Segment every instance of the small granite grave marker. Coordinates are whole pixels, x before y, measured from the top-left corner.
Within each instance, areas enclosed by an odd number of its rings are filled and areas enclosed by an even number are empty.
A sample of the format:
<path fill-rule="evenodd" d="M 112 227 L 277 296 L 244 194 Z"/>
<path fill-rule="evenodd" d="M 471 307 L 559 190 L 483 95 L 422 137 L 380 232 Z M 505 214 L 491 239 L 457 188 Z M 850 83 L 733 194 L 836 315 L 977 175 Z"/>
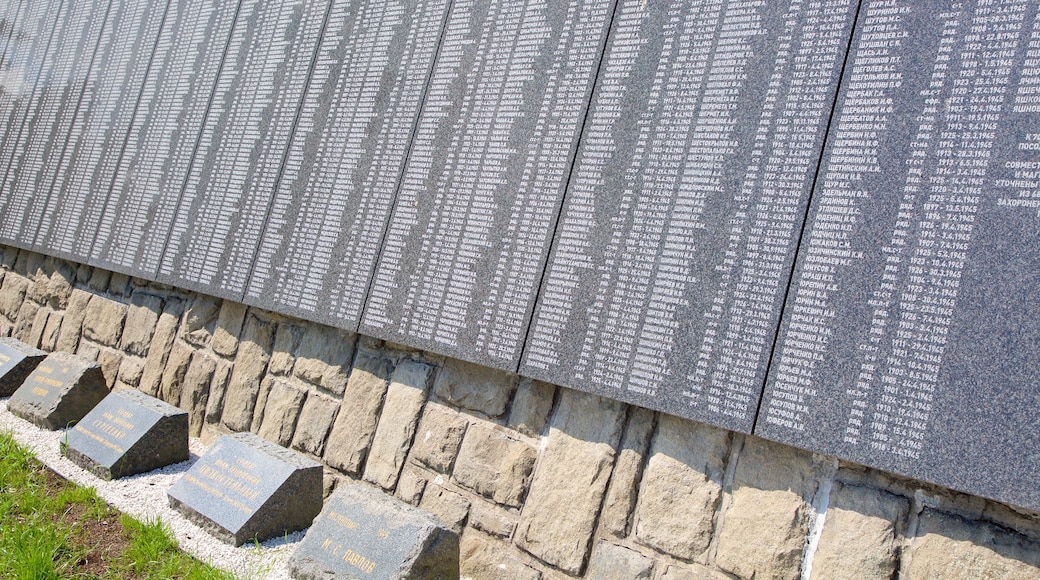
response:
<path fill-rule="evenodd" d="M 110 393 L 99 364 L 67 353 L 56 352 L 49 355 L 29 375 L 8 401 L 8 408 L 11 413 L 44 429 L 57 430 L 76 423 Z"/>
<path fill-rule="evenodd" d="M 236 546 L 253 539 L 259 541 L 308 527 L 322 508 L 322 469 L 320 464 L 297 453 L 279 446 L 251 433 L 239 433 L 222 437 L 168 492 L 170 505 L 217 538 Z"/>
<path fill-rule="evenodd" d="M 430 514 L 363 484 L 353 484 L 339 488 L 329 500 L 290 561 L 290 572 L 294 578 L 305 580 L 344 578 L 386 579 L 455 578 L 459 577 L 459 537 Z"/>
<path fill-rule="evenodd" d="M 66 454 L 73 462 L 105 479 L 115 479 L 148 471 L 188 459 L 188 416 L 186 412 L 167 403 L 134 390 L 110 393 L 68 433 Z"/>
<path fill-rule="evenodd" d="M 46 352 L 32 347 L 13 338 L 0 338 L 0 397 L 9 397 L 20 387 L 26 378 L 47 356 Z"/>

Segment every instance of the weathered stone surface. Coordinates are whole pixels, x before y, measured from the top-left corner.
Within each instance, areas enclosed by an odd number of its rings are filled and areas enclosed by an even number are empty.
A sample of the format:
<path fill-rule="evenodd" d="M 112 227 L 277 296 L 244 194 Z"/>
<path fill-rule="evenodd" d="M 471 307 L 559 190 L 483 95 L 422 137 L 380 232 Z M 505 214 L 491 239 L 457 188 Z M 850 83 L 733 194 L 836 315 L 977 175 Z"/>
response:
<path fill-rule="evenodd" d="M 74 354 L 78 349 L 83 321 L 86 315 L 87 307 L 93 295 L 87 292 L 75 288 L 70 295 L 69 302 L 63 319 L 56 346 L 57 350 Z"/>
<path fill-rule="evenodd" d="M 692 563 L 681 565 L 672 565 L 668 566 L 660 577 L 660 580 L 732 580 L 732 576 L 696 563 Z"/>
<path fill-rule="evenodd" d="M 249 430 L 254 433 L 259 433 L 260 428 L 263 421 L 264 411 L 271 391 L 276 381 L 281 380 L 277 377 L 272 375 L 266 375 L 261 381 L 254 406 L 253 415 Z"/>
<path fill-rule="evenodd" d="M 637 489 L 643 470 L 643 466 L 655 422 L 654 412 L 641 408 L 631 408 L 622 444 L 615 465 L 600 517 L 601 526 L 618 538 L 628 537 L 631 516 L 637 499 Z"/>
<path fill-rule="evenodd" d="M 515 580 L 539 580 L 541 576 L 540 572 L 528 566 L 511 554 L 508 544 L 499 541 L 495 541 L 477 532 L 468 531 L 462 536 L 461 551 L 461 578 L 477 580 L 497 578 Z"/>
<path fill-rule="evenodd" d="M 339 407 L 339 402 L 317 392 L 311 392 L 305 402 L 299 417 L 296 430 L 292 438 L 291 446 L 295 449 L 321 458 L 324 449 L 326 440 Z"/>
<path fill-rule="evenodd" d="M 192 437 L 200 436 L 209 395 L 209 387 L 218 363 L 210 356 L 202 352 L 197 351 L 192 354 L 190 363 L 184 375 L 182 392 L 178 406 L 187 412 L 189 417 L 189 431 Z"/>
<path fill-rule="evenodd" d="M 825 526 L 812 562 L 811 578 L 819 580 L 873 578 L 893 578 L 897 567 L 897 535 L 904 528 L 909 506 L 908 500 L 874 489 L 836 483 L 831 493 L 829 505 L 825 515 Z"/>
<path fill-rule="evenodd" d="M 57 343 L 59 336 L 60 330 L 64 320 L 64 314 L 60 312 L 52 312 L 48 318 L 38 347 L 49 352 L 56 350 Z"/>
<path fill-rule="evenodd" d="M 194 300 L 184 315 L 181 331 L 182 339 L 194 345 L 202 347 L 207 346 L 211 340 L 221 306 L 221 299 L 197 293 Z"/>
<path fill-rule="evenodd" d="M 163 374 L 158 394 L 159 398 L 173 405 L 179 405 L 183 390 L 184 378 L 194 350 L 192 347 L 179 341 L 174 344 L 167 361 Z"/>
<path fill-rule="evenodd" d="M 263 413 L 263 419 L 258 432 L 260 436 L 281 446 L 287 446 L 293 434 L 304 400 L 307 395 L 304 390 L 282 379 L 274 379 Z"/>
<path fill-rule="evenodd" d="M 399 479 L 395 495 L 402 500 L 412 505 L 419 505 L 428 480 L 419 473 L 417 469 L 406 466 Z"/>
<path fill-rule="evenodd" d="M 65 309 L 68 305 L 69 298 L 73 289 L 73 281 L 76 275 L 75 271 L 70 264 L 63 262 L 59 262 L 49 277 L 47 289 L 48 303 L 53 309 Z"/>
<path fill-rule="evenodd" d="M 288 375 L 292 370 L 295 359 L 294 353 L 296 352 L 297 346 L 299 339 L 300 329 L 297 325 L 283 323 L 278 325 L 276 332 L 272 355 L 268 367 L 268 372 L 277 375 Z"/>
<path fill-rule="evenodd" d="M 461 495 L 444 487 L 439 483 L 440 477 L 438 480 L 427 484 L 419 507 L 432 513 L 442 522 L 454 531 L 461 533 L 462 529 L 470 508 L 470 502 Z"/>
<path fill-rule="evenodd" d="M 4 278 L 0 290 L 0 312 L 10 320 L 12 321 L 16 320 L 25 298 L 26 291 L 28 290 L 30 283 L 28 279 L 13 273 L 8 273 Z"/>
<path fill-rule="evenodd" d="M 119 350 L 107 349 L 101 349 L 96 361 L 100 364 L 107 385 L 112 388 L 118 380 L 118 372 L 123 360 L 123 355 Z"/>
<path fill-rule="evenodd" d="M 438 374 L 434 389 L 436 396 L 443 400 L 464 408 L 482 413 L 490 417 L 497 417 L 504 414 L 512 396 L 517 376 L 508 373 L 455 359 L 447 359 Z"/>
<path fill-rule="evenodd" d="M 711 538 L 713 514 L 721 496 L 721 485 L 730 436 L 726 431 L 662 413 L 659 418 L 657 431 L 653 440 L 639 495 L 634 522 L 635 537 L 638 542 L 682 559 L 692 560 L 706 552 Z"/>
<path fill-rule="evenodd" d="M 167 300 L 163 312 L 159 317 L 148 349 L 148 353 L 139 386 L 141 391 L 154 396 L 159 392 L 162 377 L 169 354 L 176 338 L 182 304 L 178 301 Z"/>
<path fill-rule="evenodd" d="M 58 352 L 51 354 L 31 372 L 22 385 L 8 401 L 8 411 L 44 429 L 55 430 L 64 428 L 78 421 L 109 393 L 99 365 L 71 354 Z"/>
<path fill-rule="evenodd" d="M 262 321 L 254 316 L 247 320 L 235 362 L 234 369 L 225 396 L 222 419 L 225 426 L 234 431 L 244 431 L 249 429 L 252 421 L 254 408 L 259 390 L 261 380 L 269 360 L 273 339 L 273 326 L 266 321 Z"/>
<path fill-rule="evenodd" d="M 457 454 L 468 425 L 467 419 L 455 411 L 443 405 L 432 402 L 425 407 L 411 452 L 411 458 L 421 464 L 441 473 L 449 472 Z"/>
<path fill-rule="evenodd" d="M 100 268 L 96 268 L 91 272 L 91 276 L 87 283 L 89 288 L 98 292 L 105 292 L 108 288 L 112 272 Z"/>
<path fill-rule="evenodd" d="M 373 438 L 370 454 L 365 468 L 364 479 L 388 490 L 395 486 L 413 438 L 420 413 L 426 398 L 432 367 L 427 364 L 412 360 L 406 360 L 399 363 L 392 373 L 382 413 Z"/>
<path fill-rule="evenodd" d="M 24 342 L 28 343 L 32 340 L 30 337 L 35 319 L 37 314 L 40 310 L 40 306 L 34 302 L 26 300 L 22 305 L 15 322 L 14 333 L 15 337 Z"/>
<path fill-rule="evenodd" d="M 503 538 L 510 538 L 515 530 L 517 522 L 516 515 L 496 506 L 483 502 L 476 502 L 471 505 L 468 524 L 474 528 L 496 537 Z"/>
<path fill-rule="evenodd" d="M 343 398 L 342 404 L 328 441 L 325 453 L 325 461 L 332 467 L 353 475 L 358 475 L 364 462 L 367 457 L 376 428 L 380 411 L 389 381 L 389 361 L 373 353 L 362 351 L 357 355 Z"/>
<path fill-rule="evenodd" d="M 41 348 L 42 336 L 47 325 L 48 318 L 54 312 L 48 308 L 44 307 L 38 309 L 34 317 L 25 343 L 35 348 Z"/>
<path fill-rule="evenodd" d="M 734 480 L 731 503 L 725 512 L 717 536 L 717 550 L 716 563 L 724 570 L 742 577 L 794 578 L 799 576 L 802 553 L 810 522 L 809 506 L 803 498 L 809 494 L 812 481 L 812 462 L 811 453 L 748 436 L 740 453 Z"/>
<path fill-rule="evenodd" d="M 47 353 L 15 339 L 11 338 L 0 338 L 0 397 L 9 397 L 22 385 L 25 380 L 47 356 Z"/>
<path fill-rule="evenodd" d="M 66 454 L 73 462 L 104 479 L 117 479 L 188 460 L 188 418 L 186 413 L 169 404 L 134 390 L 111 393 L 84 417 L 76 427 L 68 432 Z"/>
<path fill-rule="evenodd" d="M 247 305 L 230 301 L 224 301 L 219 312 L 210 347 L 218 354 L 228 357 L 234 356 L 238 347 L 238 338 L 241 333 L 247 310 Z"/>
<path fill-rule="evenodd" d="M 526 494 L 530 476 L 537 456 L 535 450 L 525 443 L 510 437 L 503 431 L 481 422 L 470 425 L 461 448 L 453 477 L 458 484 L 503 505 L 519 508 Z"/>
<path fill-rule="evenodd" d="M 556 389 L 553 385 L 527 378 L 521 378 L 515 394 L 508 422 L 508 426 L 522 433 L 532 436 L 540 436 L 544 429 L 551 411 Z"/>
<path fill-rule="evenodd" d="M 118 376 L 118 380 L 130 385 L 135 386 L 139 384 L 141 376 L 143 372 L 144 364 L 144 360 L 137 357 L 127 356 L 123 358 L 119 368 Z"/>
<path fill-rule="evenodd" d="M 119 344 L 127 311 L 126 305 L 95 294 L 87 305 L 86 315 L 83 321 L 83 335 L 87 338 L 106 346 L 115 347 Z"/>
<path fill-rule="evenodd" d="M 157 323 L 163 308 L 162 299 L 157 296 L 137 292 L 132 296 L 130 305 L 128 309 L 125 326 L 119 347 L 132 354 L 140 356 L 146 355 Z"/>
<path fill-rule="evenodd" d="M 129 275 L 117 272 L 112 272 L 110 277 L 108 289 L 109 293 L 115 296 L 123 296 L 129 293 L 131 289 L 131 278 Z"/>
<path fill-rule="evenodd" d="M 967 521 L 955 516 L 926 508 L 921 514 L 917 534 L 903 558 L 903 565 L 899 577 L 910 580 L 939 579 L 949 580 L 1004 579 L 1026 580 L 1040 577 L 1040 546 L 1020 536 L 987 524 Z"/>
<path fill-rule="evenodd" d="M 593 551 L 589 565 L 588 577 L 600 580 L 644 580 L 652 577 L 653 567 L 653 561 L 636 551 L 604 541 L 600 541 Z"/>
<path fill-rule="evenodd" d="M 233 369 L 233 365 L 228 363 L 222 359 L 217 361 L 217 368 L 211 383 L 210 390 L 210 394 L 207 402 L 205 424 L 215 424 L 219 422 L 223 409 L 223 403 L 226 393 L 227 386 L 230 381 L 230 377 Z"/>
<path fill-rule="evenodd" d="M 342 330 L 320 325 L 311 325 L 306 328 L 300 344 L 293 370 L 296 377 L 318 386 L 338 396 L 343 395 L 348 381 L 346 372 L 350 365 L 356 341 L 356 335 Z"/>
<path fill-rule="evenodd" d="M 289 568 L 294 578 L 330 580 L 338 578 L 457 578 L 459 574 L 459 538 L 457 533 L 444 527 L 430 514 L 362 484 L 348 484 L 336 491 L 290 559 Z"/>
<path fill-rule="evenodd" d="M 561 391 L 559 407 L 553 417 L 545 450 L 535 473 L 514 540 L 521 547 L 542 560 L 571 574 L 580 574 L 585 562 L 600 505 L 608 482 L 616 448 L 619 442 L 625 405 L 593 395 L 566 389 Z"/>
<path fill-rule="evenodd" d="M 322 468 L 320 464 L 295 452 L 278 446 L 252 433 L 238 433 L 222 437 L 168 491 L 170 505 L 207 531 L 222 540 L 236 546 L 255 539 L 260 541 L 308 527 L 322 508 Z M 209 490 L 216 490 L 220 495 L 213 494 Z"/>

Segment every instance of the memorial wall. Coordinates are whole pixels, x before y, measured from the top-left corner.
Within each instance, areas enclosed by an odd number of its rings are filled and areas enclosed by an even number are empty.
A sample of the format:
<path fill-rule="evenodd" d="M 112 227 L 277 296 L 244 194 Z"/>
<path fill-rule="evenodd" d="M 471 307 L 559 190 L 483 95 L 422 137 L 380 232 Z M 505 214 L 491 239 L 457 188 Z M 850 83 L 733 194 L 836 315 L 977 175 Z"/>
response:
<path fill-rule="evenodd" d="M 1040 217 L 1040 6 L 1026 0 L 921 2 L 882 0 L 481 2 L 466 0 L 172 0 L 0 1 L 0 175 L 0 242 L 330 325 L 830 455 L 1036 510 L 1040 508 L 1039 389 L 1033 377 L 1040 366 L 1040 256 L 1035 251 Z"/>

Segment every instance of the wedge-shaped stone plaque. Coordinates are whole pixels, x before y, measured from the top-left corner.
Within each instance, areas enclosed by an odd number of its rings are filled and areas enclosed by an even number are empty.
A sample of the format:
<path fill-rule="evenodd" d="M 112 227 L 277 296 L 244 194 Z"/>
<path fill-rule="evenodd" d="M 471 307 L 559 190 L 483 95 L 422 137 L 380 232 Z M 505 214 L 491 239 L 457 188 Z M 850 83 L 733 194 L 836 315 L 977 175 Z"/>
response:
<path fill-rule="evenodd" d="M 221 540 L 236 546 L 253 539 L 260 541 L 308 527 L 322 508 L 322 469 L 320 464 L 250 433 L 241 433 L 222 437 L 167 493 L 171 506 Z"/>
<path fill-rule="evenodd" d="M 310 580 L 341 578 L 361 579 L 438 578 L 454 578 L 459 576 L 459 539 L 457 534 L 444 526 L 430 514 L 363 484 L 353 484 L 339 489 L 329 500 L 290 561 L 290 571 L 294 578 Z"/>
<path fill-rule="evenodd" d="M 25 380 L 21 387 L 15 391 L 8 403 L 8 408 L 11 413 L 42 428 L 55 430 L 70 426 L 81 419 L 110 393 L 98 363 L 66 353 L 56 352 L 47 356 Z"/>
<path fill-rule="evenodd" d="M 13 338 L 0 338 L 0 397 L 9 397 L 20 387 L 26 378 L 46 357 L 47 353 L 32 347 Z"/>
<path fill-rule="evenodd" d="M 105 479 L 115 479 L 149 471 L 188 459 L 188 416 L 186 412 L 155 398 L 133 390 L 111 393 L 91 411 L 68 433 L 66 454 L 73 462 Z"/>

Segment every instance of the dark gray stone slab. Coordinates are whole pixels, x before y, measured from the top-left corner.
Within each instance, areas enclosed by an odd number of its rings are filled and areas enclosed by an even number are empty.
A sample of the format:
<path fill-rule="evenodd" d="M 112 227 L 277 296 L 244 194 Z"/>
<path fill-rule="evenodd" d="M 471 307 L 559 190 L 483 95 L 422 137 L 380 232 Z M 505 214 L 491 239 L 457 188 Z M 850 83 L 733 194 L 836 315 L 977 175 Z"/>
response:
<path fill-rule="evenodd" d="M 168 492 L 169 504 L 198 525 L 223 541 L 236 546 L 255 539 L 260 541 L 308 527 L 322 508 L 322 468 L 320 464 L 297 453 L 279 446 L 251 433 L 239 433 L 221 437 Z"/>
<path fill-rule="evenodd" d="M 520 369 L 521 374 L 740 431 L 752 428 L 780 312 L 855 13 L 856 1 L 695 4 L 625 0 L 619 3 Z"/>
<path fill-rule="evenodd" d="M 363 333 L 494 367 L 515 371 L 581 129 L 614 6 L 614 0 L 587 0 L 565 3 L 501 0 L 482 2 L 470 1 L 453 2 L 393 211 L 390 218 L 361 325 Z"/>
<path fill-rule="evenodd" d="M 459 537 L 429 513 L 409 505 L 374 488 L 361 484 L 350 484 L 338 489 L 329 499 L 289 561 L 290 574 L 295 578 L 309 580 L 330 580 L 339 578 L 380 580 L 457 578 L 459 574 Z"/>
<path fill-rule="evenodd" d="M 134 390 L 111 393 L 95 407 L 67 434 L 64 452 L 75 463 L 104 479 L 117 479 L 188 460 L 188 413 L 163 401 Z"/>
<path fill-rule="evenodd" d="M 1040 391 L 1035 374 L 1040 365 L 1040 215 L 1040 33 L 1036 2 L 867 2 L 861 8 L 862 27 L 857 31 L 814 196 L 755 433 L 765 437 L 1035 510 L 1040 509 Z"/>
<path fill-rule="evenodd" d="M 13 338 L 0 338 L 0 397 L 9 397 L 22 385 L 28 375 L 47 357 L 47 353 L 32 347 Z"/>
<path fill-rule="evenodd" d="M 159 270 L 160 281 L 241 302 L 293 133 L 296 129 L 301 102 L 310 81 L 315 54 L 325 30 L 332 0 L 243 0 L 239 25 L 235 26 L 198 150 L 190 167 Z"/>
<path fill-rule="evenodd" d="M 55 352 L 47 356 L 29 375 L 8 401 L 8 409 L 11 413 L 44 429 L 55 430 L 71 426 L 77 422 L 110 393 L 99 364 L 67 353 Z"/>
<path fill-rule="evenodd" d="M 449 4 L 447 0 L 411 0 L 390 4 L 352 0 L 334 2 L 300 113 L 300 117 L 271 206 L 271 210 L 244 300 L 248 303 L 348 329 L 356 330 L 437 48 Z"/>

